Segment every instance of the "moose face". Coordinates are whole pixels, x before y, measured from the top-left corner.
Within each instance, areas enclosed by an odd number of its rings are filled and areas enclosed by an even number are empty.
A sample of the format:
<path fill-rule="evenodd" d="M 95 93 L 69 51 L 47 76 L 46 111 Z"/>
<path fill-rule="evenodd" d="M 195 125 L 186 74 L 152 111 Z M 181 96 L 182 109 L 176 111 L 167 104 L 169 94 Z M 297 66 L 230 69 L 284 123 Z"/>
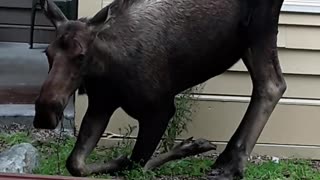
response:
<path fill-rule="evenodd" d="M 90 43 L 90 27 L 87 22 L 75 21 L 69 21 L 52 1 L 48 0 L 41 0 L 42 6 L 46 15 L 55 26 L 57 33 L 56 39 L 51 43 L 45 51 L 48 60 L 49 68 L 49 73 L 41 88 L 40 94 L 35 103 L 35 110 L 34 127 L 37 128 L 52 129 L 56 128 L 63 116 L 63 112 L 68 102 L 70 97 L 76 90 L 80 86 L 83 76 L 86 52 Z"/>
<path fill-rule="evenodd" d="M 82 67 L 84 63 L 87 43 L 85 37 L 87 33 L 85 24 L 78 22 L 68 22 L 60 26 L 59 29 L 57 39 L 52 42 L 45 51 L 48 60 L 49 68 L 49 73 L 47 78 L 41 88 L 40 95 L 36 101 L 35 108 L 36 106 L 36 113 L 34 123 L 35 128 L 45 128 L 52 129 L 56 127 L 63 115 L 63 111 L 68 102 L 69 98 L 80 85 L 82 78 Z M 72 31 L 68 30 L 72 28 Z"/>

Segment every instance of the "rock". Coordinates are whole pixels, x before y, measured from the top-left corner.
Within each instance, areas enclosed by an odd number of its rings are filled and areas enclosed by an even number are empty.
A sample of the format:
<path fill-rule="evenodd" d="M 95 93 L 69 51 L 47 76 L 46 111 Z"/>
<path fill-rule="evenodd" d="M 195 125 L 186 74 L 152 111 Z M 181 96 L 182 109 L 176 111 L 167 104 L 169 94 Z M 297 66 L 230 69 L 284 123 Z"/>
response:
<path fill-rule="evenodd" d="M 39 162 L 39 155 L 37 149 L 30 144 L 28 143 L 21 143 L 23 144 L 19 144 L 12 147 L 8 150 L 0 154 L 0 172 L 7 173 L 32 173 L 33 170 L 38 166 Z"/>
<path fill-rule="evenodd" d="M 279 164 L 280 158 L 276 157 L 272 157 L 272 161 L 277 164 Z"/>

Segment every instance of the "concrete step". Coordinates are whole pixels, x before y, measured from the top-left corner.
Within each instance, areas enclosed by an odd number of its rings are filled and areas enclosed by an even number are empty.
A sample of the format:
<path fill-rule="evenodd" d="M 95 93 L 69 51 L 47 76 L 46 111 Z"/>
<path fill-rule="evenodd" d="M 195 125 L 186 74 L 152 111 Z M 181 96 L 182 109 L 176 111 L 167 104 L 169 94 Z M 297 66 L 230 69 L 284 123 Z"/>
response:
<path fill-rule="evenodd" d="M 42 51 L 48 46 L 45 44 L 36 44 L 35 49 L 30 50 L 28 44 L 24 43 L 10 43 L 0 42 L 0 104 L 33 104 L 35 99 L 39 92 L 41 86 L 47 76 L 48 72 L 48 63 L 46 58 Z"/>

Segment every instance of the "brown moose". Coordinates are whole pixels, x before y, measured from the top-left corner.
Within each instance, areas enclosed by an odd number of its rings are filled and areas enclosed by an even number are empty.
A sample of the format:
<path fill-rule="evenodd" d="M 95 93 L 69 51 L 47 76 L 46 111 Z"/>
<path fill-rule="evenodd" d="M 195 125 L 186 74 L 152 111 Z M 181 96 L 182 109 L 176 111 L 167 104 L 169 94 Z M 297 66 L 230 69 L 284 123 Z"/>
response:
<path fill-rule="evenodd" d="M 174 97 L 184 90 L 207 80 L 224 72 L 242 58 L 250 74 L 253 84 L 252 99 L 240 125 L 232 137 L 227 146 L 215 163 L 209 177 L 213 179 L 231 179 L 242 176 L 247 159 L 278 101 L 286 90 L 286 84 L 279 65 L 277 46 L 278 20 L 283 0 L 115 0 L 91 18 L 74 21 L 68 20 L 54 3 L 50 0 L 40 0 L 45 13 L 55 26 L 57 34 L 56 38 L 46 49 L 50 70 L 47 78 L 42 87 L 40 95 L 36 101 L 36 112 L 34 120 L 34 127 L 52 129 L 56 128 L 63 115 L 63 111 L 71 95 L 79 88 L 84 89 L 88 96 L 89 105 L 81 126 L 78 138 L 74 148 L 67 161 L 67 167 L 70 173 L 75 176 L 86 176 L 93 173 L 110 172 L 115 171 L 122 167 L 130 167 L 131 162 L 139 163 L 143 166 L 147 163 L 157 146 L 167 126 L 168 122 L 175 113 Z M 110 116 L 120 107 L 139 122 L 139 131 L 136 143 L 129 161 L 124 157 L 105 164 L 86 164 L 85 160 L 97 143 L 108 124 Z"/>

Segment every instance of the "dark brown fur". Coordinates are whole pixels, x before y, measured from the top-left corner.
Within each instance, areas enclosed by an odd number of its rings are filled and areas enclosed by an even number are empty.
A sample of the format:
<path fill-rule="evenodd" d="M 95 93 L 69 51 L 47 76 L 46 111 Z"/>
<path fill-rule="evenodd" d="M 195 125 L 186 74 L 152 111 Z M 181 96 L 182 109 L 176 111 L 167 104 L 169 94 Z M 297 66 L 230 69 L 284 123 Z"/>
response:
<path fill-rule="evenodd" d="M 144 166 L 154 151 L 167 126 L 168 122 L 175 112 L 174 101 L 174 96 L 186 89 L 203 82 L 224 72 L 242 58 L 247 66 L 252 78 L 254 87 L 252 97 L 252 101 L 240 126 L 214 167 L 223 170 L 219 175 L 213 173 L 212 178 L 220 177 L 231 178 L 242 174 L 246 159 L 249 155 L 266 122 L 285 89 L 285 84 L 278 62 L 276 44 L 278 21 L 282 0 L 130 0 L 116 0 L 110 5 L 101 10 L 96 16 L 90 19 L 82 19 L 78 21 L 68 21 L 49 0 L 42 0 L 43 7 L 47 15 L 57 27 L 57 39 L 50 44 L 46 52 L 50 66 L 50 72 L 39 97 L 36 102 L 36 114 L 34 124 L 36 128 L 55 128 L 61 118 L 62 113 L 69 97 L 79 88 L 89 96 L 89 106 L 81 127 L 76 145 L 67 162 L 68 169 L 72 175 L 82 176 L 94 173 L 105 172 L 107 168 L 102 165 L 88 166 L 84 164 L 84 160 L 93 149 L 107 125 L 110 117 L 117 108 L 121 107 L 131 116 L 139 121 L 139 135 L 131 157 L 132 161 L 139 162 Z"/>

